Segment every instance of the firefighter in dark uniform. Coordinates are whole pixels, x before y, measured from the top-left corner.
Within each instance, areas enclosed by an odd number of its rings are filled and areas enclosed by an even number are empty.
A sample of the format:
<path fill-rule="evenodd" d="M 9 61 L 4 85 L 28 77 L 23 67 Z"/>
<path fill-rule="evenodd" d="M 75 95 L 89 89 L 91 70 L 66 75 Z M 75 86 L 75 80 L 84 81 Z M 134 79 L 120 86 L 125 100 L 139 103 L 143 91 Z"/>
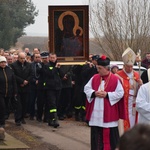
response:
<path fill-rule="evenodd" d="M 72 68 L 74 68 L 70 65 L 61 65 L 60 69 L 61 71 L 64 75 L 61 81 L 62 83 L 62 88 L 60 98 L 58 104 L 58 114 L 59 120 L 64 120 L 67 115 L 68 118 L 72 117 L 72 109 L 73 111 L 72 106 L 72 75 L 73 77 Z"/>
<path fill-rule="evenodd" d="M 75 76 L 75 87 L 74 100 L 75 116 L 75 120 L 78 121 L 86 121 L 85 118 L 85 112 L 86 114 L 85 110 L 86 96 L 84 92 L 83 91 L 85 85 L 93 75 L 97 73 L 96 64 L 97 64 L 97 60 L 99 57 L 99 55 L 93 55 L 92 58 L 91 62 L 87 62 L 86 64 L 82 65 L 75 66 L 74 71 L 73 69 Z"/>
<path fill-rule="evenodd" d="M 75 83 L 74 87 L 73 100 L 73 104 L 75 112 L 75 120 L 78 121 L 82 121 L 83 119 L 83 112 L 85 112 L 85 105 L 82 98 L 82 90 L 81 92 L 82 84 L 82 78 L 81 73 L 83 66 L 83 64 L 79 65 L 75 65 L 73 68 L 74 78 Z"/>
<path fill-rule="evenodd" d="M 56 54 L 52 53 L 50 53 L 49 56 L 49 63 L 47 63 L 44 67 L 44 88 L 46 93 L 46 97 L 49 105 L 49 118 L 48 125 L 53 127 L 56 128 L 59 126 L 57 114 L 57 104 L 59 100 L 60 95 L 62 86 L 61 83 L 61 78 L 60 65 L 57 61 L 57 57 Z"/>
<path fill-rule="evenodd" d="M 83 104 L 82 102 L 83 106 L 87 105 L 86 104 L 86 96 L 84 92 L 84 87 L 93 75 L 98 73 L 96 66 L 97 64 L 97 60 L 99 59 L 99 55 L 93 55 L 92 58 L 91 62 L 89 61 L 84 65 L 83 65 L 81 73 L 82 81 L 82 85 L 81 89 L 82 93 L 82 98 Z M 85 109 L 83 109 L 82 112 L 82 121 L 86 121 L 85 118 L 85 113 L 86 115 Z M 86 107 L 82 107 L 84 108 Z"/>

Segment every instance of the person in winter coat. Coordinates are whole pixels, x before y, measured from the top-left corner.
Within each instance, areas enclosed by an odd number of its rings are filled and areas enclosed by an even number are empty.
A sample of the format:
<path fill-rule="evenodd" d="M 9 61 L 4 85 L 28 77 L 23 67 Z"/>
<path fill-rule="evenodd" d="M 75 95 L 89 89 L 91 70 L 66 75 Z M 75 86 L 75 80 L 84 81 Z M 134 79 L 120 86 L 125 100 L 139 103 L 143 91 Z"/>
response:
<path fill-rule="evenodd" d="M 11 65 L 11 67 L 13 70 L 16 78 L 18 90 L 18 99 L 20 100 L 22 108 L 22 114 L 21 112 L 22 118 L 21 123 L 24 124 L 26 123 L 24 119 L 26 115 L 27 109 L 27 101 L 29 93 L 30 88 L 29 84 L 31 80 L 32 72 L 31 63 L 27 62 L 26 59 L 26 54 L 24 52 L 20 52 L 18 55 L 18 60 Z"/>
<path fill-rule="evenodd" d="M 5 125 L 5 115 L 8 110 L 8 106 L 10 101 L 12 97 L 17 96 L 17 86 L 15 77 L 13 72 L 11 68 L 6 65 L 7 64 L 6 59 L 4 56 L 0 56 L 0 127 L 4 127 Z M 20 119 L 19 114 L 17 117 L 15 114 L 15 120 L 16 122 Z"/>

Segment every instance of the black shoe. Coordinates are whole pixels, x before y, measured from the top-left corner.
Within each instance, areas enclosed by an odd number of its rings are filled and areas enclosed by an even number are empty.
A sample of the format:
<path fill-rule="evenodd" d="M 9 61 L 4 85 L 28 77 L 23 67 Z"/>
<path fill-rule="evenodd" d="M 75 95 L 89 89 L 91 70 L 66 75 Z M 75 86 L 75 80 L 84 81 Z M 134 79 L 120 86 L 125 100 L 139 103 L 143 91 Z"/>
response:
<path fill-rule="evenodd" d="M 52 127 L 56 128 L 60 126 L 59 125 L 58 121 L 55 120 L 54 122 L 54 126 Z"/>
<path fill-rule="evenodd" d="M 81 119 L 81 121 L 86 122 L 86 120 L 85 116 L 82 116 Z"/>
<path fill-rule="evenodd" d="M 34 120 L 34 117 L 30 117 L 30 120 Z"/>
<path fill-rule="evenodd" d="M 42 122 L 42 119 L 38 118 L 37 119 L 38 122 Z"/>
<path fill-rule="evenodd" d="M 27 118 L 31 115 L 27 114 L 23 117 L 26 118 Z"/>
<path fill-rule="evenodd" d="M 89 125 L 89 121 L 87 120 L 85 121 L 88 127 L 91 127 Z"/>
<path fill-rule="evenodd" d="M 68 118 L 72 118 L 73 114 L 72 112 L 69 112 L 67 115 Z"/>
<path fill-rule="evenodd" d="M 16 124 L 16 126 L 21 126 L 21 122 L 19 121 L 17 121 Z"/>
<path fill-rule="evenodd" d="M 23 118 L 21 122 L 23 123 L 21 124 L 26 124 L 25 120 Z"/>
<path fill-rule="evenodd" d="M 75 121 L 81 121 L 81 119 L 79 115 L 75 116 Z"/>
<path fill-rule="evenodd" d="M 59 116 L 58 119 L 60 120 L 64 120 L 66 118 L 63 116 Z"/>
<path fill-rule="evenodd" d="M 50 126 L 54 126 L 52 127 L 57 128 L 59 125 L 58 121 L 53 119 L 54 120 L 52 120 L 47 124 Z"/>
<path fill-rule="evenodd" d="M 45 123 L 48 123 L 48 119 L 43 119 L 44 124 Z"/>

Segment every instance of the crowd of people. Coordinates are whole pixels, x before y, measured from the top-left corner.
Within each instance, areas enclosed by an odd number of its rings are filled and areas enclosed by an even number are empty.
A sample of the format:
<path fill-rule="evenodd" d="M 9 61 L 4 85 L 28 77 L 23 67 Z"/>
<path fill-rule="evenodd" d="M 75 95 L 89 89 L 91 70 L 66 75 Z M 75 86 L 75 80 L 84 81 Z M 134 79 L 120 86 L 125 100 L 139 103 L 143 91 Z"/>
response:
<path fill-rule="evenodd" d="M 146 57 L 144 60 L 140 60 L 141 65 L 148 69 L 140 76 L 139 73 L 133 70 L 137 57 L 133 50 L 131 48 L 127 48 L 122 55 L 122 60 L 124 63 L 123 69 L 119 70 L 118 64 L 110 66 L 110 59 L 104 55 L 90 54 L 88 59 L 85 64 L 77 65 L 61 65 L 57 60 L 57 56 L 55 53 L 41 52 L 38 48 L 34 48 L 31 53 L 28 47 L 23 50 L 14 50 L 6 51 L 0 50 L 0 127 L 5 127 L 5 120 L 9 118 L 9 113 L 14 112 L 15 125 L 19 126 L 26 123 L 26 119 L 28 116 L 30 120 L 35 120 L 39 122 L 46 122 L 50 126 L 57 128 L 59 125 L 59 120 L 63 120 L 67 117 L 74 117 L 76 121 L 85 121 L 91 128 L 91 150 L 114 150 L 118 143 L 120 135 L 122 137 L 128 131 L 133 128 L 138 123 L 145 123 L 149 124 L 150 109 L 149 105 L 150 97 L 150 91 L 149 93 L 150 86 L 149 82 L 150 78 L 150 59 L 149 57 L 150 53 L 146 53 Z"/>
<path fill-rule="evenodd" d="M 3 103 L 0 116 L 3 118 L 0 124 L 1 128 L 5 126 L 5 120 L 9 118 L 9 115 L 11 111 L 15 112 L 15 122 L 18 127 L 22 124 L 26 124 L 26 118 L 29 118 L 31 120 L 36 120 L 40 122 L 46 122 L 49 126 L 58 127 L 59 125 L 58 120 L 63 120 L 67 117 L 74 117 L 76 121 L 85 121 L 85 109 L 86 97 L 83 89 L 85 85 L 92 76 L 97 72 L 96 65 L 99 55 L 92 55 L 91 60 L 84 65 L 60 65 L 57 61 L 57 55 L 53 53 L 44 52 L 40 52 L 39 48 L 34 48 L 31 53 L 28 47 L 23 50 L 12 50 L 8 51 L 0 50 L 0 60 L 2 75 L 3 85 L 1 84 L 2 89 L 5 90 L 2 95 L 3 97 Z M 8 68 L 12 74 L 11 81 L 7 82 L 10 75 L 3 72 Z M 9 95 L 5 93 L 8 92 L 8 88 L 11 92 Z"/>

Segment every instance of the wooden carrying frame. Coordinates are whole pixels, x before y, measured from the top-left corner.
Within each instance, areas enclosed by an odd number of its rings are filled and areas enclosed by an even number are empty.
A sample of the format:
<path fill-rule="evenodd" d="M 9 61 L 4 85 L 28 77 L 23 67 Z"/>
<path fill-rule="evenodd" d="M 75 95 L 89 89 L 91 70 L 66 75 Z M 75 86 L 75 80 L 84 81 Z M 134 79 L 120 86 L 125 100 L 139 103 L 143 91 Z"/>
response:
<path fill-rule="evenodd" d="M 84 62 L 88 60 L 89 54 L 89 22 L 88 9 L 89 9 L 87 5 L 78 6 L 80 5 L 76 6 L 49 6 L 49 49 L 50 53 L 56 53 L 58 58 L 59 59 L 57 60 L 63 64 L 67 63 L 68 64 L 79 64 Z"/>

